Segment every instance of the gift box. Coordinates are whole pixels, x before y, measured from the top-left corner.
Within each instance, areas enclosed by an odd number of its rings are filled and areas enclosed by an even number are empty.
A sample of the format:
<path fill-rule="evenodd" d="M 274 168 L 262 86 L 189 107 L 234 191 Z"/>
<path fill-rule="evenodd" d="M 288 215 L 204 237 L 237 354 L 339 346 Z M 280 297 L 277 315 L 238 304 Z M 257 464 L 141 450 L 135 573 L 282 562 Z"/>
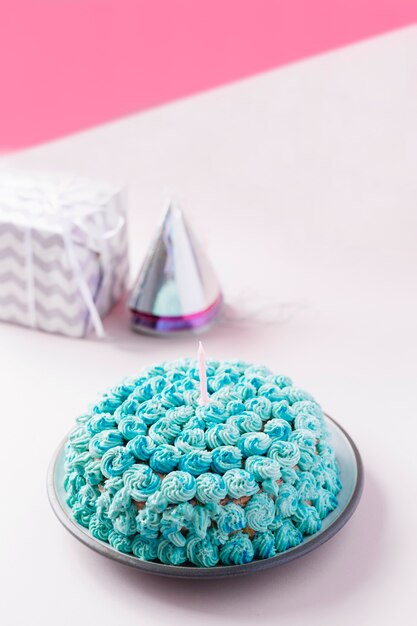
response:
<path fill-rule="evenodd" d="M 84 337 L 93 328 L 99 337 L 104 334 L 101 319 L 124 292 L 128 277 L 128 255 L 123 191 L 109 184 L 70 176 L 8 172 L 2 171 L 0 175 L 0 319 L 25 325 L 45 331 L 59 333 L 75 337 Z"/>

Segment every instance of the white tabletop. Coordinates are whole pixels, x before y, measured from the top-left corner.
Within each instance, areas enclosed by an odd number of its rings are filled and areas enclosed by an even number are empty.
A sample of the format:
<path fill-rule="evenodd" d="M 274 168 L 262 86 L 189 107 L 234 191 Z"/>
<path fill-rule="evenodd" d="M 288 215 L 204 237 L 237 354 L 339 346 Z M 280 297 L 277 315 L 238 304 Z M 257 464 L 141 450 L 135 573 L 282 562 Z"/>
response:
<path fill-rule="evenodd" d="M 168 190 L 179 194 L 218 271 L 230 307 L 226 317 L 205 338 L 206 352 L 216 358 L 237 357 L 266 364 L 293 377 L 297 384 L 309 390 L 350 433 L 359 446 L 367 472 L 363 500 L 347 527 L 320 549 L 284 567 L 233 580 L 200 582 L 160 579 L 134 571 L 100 557 L 73 539 L 56 520 L 46 499 L 45 480 L 49 459 L 61 438 L 99 390 L 150 363 L 196 353 L 196 338 L 161 340 L 131 334 L 123 305 L 106 318 L 108 340 L 72 340 L 4 324 L 0 325 L 2 392 L 2 503 L 0 521 L 3 624 L 12 625 L 166 624 L 176 625 L 224 623 L 236 625 L 257 623 L 295 625 L 410 624 L 415 600 L 416 504 L 414 483 L 417 433 L 415 401 L 417 337 L 416 329 L 417 195 L 417 29 L 410 28 L 6 158 L 10 165 L 71 170 L 86 175 L 130 183 L 130 254 L 135 271 L 144 254 Z"/>

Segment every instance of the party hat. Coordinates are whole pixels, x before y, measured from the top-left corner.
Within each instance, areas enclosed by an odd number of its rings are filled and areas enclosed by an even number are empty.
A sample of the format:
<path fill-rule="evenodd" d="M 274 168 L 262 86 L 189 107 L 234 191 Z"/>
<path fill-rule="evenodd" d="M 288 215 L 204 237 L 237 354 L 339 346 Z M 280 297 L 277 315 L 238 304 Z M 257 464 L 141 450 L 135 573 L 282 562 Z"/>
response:
<path fill-rule="evenodd" d="M 171 201 L 165 216 L 138 276 L 129 299 L 129 308 L 132 314 L 132 328 L 137 331 L 155 334 L 170 334 L 187 331 L 197 331 L 205 329 L 212 324 L 219 312 L 222 304 L 222 297 L 218 281 L 210 263 L 195 238 L 178 204 Z"/>

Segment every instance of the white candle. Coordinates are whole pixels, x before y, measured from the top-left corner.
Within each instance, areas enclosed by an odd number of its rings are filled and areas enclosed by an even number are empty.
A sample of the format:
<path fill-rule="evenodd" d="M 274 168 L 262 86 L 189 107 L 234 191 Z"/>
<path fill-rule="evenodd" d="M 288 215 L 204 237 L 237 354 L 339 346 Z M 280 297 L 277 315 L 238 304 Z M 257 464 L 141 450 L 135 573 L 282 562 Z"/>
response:
<path fill-rule="evenodd" d="M 209 401 L 207 386 L 206 366 L 205 353 L 204 348 L 200 340 L 198 350 L 198 363 L 200 383 L 200 404 L 207 405 Z"/>

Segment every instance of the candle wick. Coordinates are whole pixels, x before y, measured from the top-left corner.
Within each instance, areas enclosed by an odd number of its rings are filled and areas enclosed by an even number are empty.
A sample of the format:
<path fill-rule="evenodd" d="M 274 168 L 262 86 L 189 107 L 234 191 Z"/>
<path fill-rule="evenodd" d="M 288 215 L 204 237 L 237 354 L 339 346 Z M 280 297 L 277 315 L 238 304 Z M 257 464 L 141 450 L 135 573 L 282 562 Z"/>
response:
<path fill-rule="evenodd" d="M 200 404 L 207 405 L 209 401 L 208 393 L 207 388 L 207 381 L 206 366 L 205 351 L 202 343 L 200 340 L 198 350 L 198 363 L 200 386 Z"/>

